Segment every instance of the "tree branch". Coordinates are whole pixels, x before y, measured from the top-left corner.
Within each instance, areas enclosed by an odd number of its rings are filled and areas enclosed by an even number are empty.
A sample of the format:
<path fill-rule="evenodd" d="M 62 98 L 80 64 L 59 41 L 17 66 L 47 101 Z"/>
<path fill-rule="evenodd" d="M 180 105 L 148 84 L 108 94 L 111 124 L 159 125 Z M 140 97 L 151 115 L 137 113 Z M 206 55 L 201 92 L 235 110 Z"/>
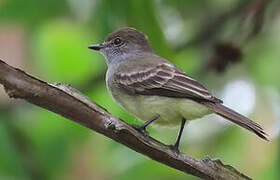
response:
<path fill-rule="evenodd" d="M 208 157 L 203 159 L 199 159 L 183 154 L 177 154 L 167 146 L 150 137 L 145 136 L 134 129 L 129 125 L 123 121 L 116 118 L 75 89 L 68 85 L 54 84 L 50 84 L 31 76 L 20 70 L 12 67 L 0 60 L 0 83 L 3 84 L 7 94 L 12 98 L 19 98 L 24 99 L 31 103 L 39 106 L 61 115 L 108 137 L 140 153 L 149 157 L 154 160 L 181 171 L 205 179 L 224 179 L 228 180 L 235 179 L 251 179 L 228 165 L 224 165 L 219 159 L 213 160 Z"/>

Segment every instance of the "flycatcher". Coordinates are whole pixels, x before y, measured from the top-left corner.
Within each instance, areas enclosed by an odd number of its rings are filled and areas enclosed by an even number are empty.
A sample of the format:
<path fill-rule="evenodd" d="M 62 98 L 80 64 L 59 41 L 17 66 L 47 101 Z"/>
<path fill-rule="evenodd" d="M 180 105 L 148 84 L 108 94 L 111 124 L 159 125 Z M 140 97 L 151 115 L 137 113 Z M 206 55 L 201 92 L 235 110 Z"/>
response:
<path fill-rule="evenodd" d="M 108 68 L 106 75 L 106 83 L 108 90 L 117 103 L 118 103 L 128 112 L 134 115 L 141 120 L 146 122 L 140 126 L 133 125 L 136 129 L 147 134 L 145 128 L 150 124 L 162 126 L 173 126 L 181 124 L 176 143 L 171 146 L 179 153 L 178 149 L 182 133 L 186 122 L 195 119 L 200 118 L 208 114 L 215 113 L 236 124 L 253 132 L 260 137 L 268 141 L 267 135 L 261 126 L 235 111 L 224 106 L 222 100 L 215 97 L 203 86 L 199 82 L 188 76 L 180 69 L 170 62 L 156 54 L 151 47 L 147 39 L 145 34 L 133 28 L 127 27 L 118 30 L 110 34 L 103 43 L 95 45 L 90 45 L 89 48 L 100 52 L 105 57 Z"/>

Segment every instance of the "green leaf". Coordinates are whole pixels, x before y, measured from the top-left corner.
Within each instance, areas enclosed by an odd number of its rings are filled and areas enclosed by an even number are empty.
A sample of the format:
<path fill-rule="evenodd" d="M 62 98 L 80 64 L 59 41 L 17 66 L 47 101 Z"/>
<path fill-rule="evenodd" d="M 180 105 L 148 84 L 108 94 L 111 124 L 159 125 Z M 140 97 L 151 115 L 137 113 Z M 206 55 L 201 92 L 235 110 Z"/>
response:
<path fill-rule="evenodd" d="M 70 22 L 65 20 L 58 21 L 50 22 L 40 28 L 33 38 L 33 42 L 31 48 L 36 60 L 34 69 L 39 73 L 50 80 L 55 81 L 61 81 L 69 83 L 79 83 L 82 81 L 86 81 L 100 74 L 104 68 L 104 62 L 100 58 L 101 56 L 96 52 L 94 52 L 88 49 L 88 45 L 92 44 L 94 37 L 90 37 L 88 33 L 79 25 Z"/>

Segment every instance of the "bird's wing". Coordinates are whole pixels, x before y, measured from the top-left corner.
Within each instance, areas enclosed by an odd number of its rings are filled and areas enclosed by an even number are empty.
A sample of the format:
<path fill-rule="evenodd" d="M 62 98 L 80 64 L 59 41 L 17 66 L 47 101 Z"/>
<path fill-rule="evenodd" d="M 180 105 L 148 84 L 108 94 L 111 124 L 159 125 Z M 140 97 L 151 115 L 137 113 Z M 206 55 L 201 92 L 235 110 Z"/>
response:
<path fill-rule="evenodd" d="M 150 60 L 144 59 L 136 59 L 135 61 L 131 61 L 130 65 L 126 64 L 120 67 L 118 71 L 114 75 L 114 80 L 117 85 L 123 90 L 127 93 L 133 94 L 150 95 L 155 95 L 179 98 L 183 97 L 188 98 L 199 101 L 206 101 L 217 102 L 221 103 L 222 101 L 216 98 L 203 86 L 195 80 L 187 75 L 182 71 L 174 65 L 165 60 L 161 59 L 157 59 L 151 58 Z"/>

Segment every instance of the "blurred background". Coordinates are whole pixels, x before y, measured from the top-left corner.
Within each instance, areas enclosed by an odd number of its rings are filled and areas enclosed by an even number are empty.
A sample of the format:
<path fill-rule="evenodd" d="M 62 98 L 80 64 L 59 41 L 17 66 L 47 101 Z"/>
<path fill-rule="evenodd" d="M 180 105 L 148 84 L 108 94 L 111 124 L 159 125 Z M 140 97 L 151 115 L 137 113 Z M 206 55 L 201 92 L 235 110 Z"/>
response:
<path fill-rule="evenodd" d="M 185 130 L 181 146 L 181 151 L 198 158 L 207 156 L 220 158 L 225 164 L 229 164 L 254 179 L 280 179 L 279 133 L 280 125 L 280 2 L 276 0 L 165 0 L 58 0 L 0 0 L 0 58 L 9 64 L 18 67 L 35 76 L 49 82 L 58 82 L 71 84 L 113 114 L 131 123 L 138 123 L 134 117 L 128 114 L 112 100 L 106 89 L 104 80 L 106 65 L 101 55 L 88 49 L 88 45 L 101 42 L 107 34 L 123 26 L 132 26 L 147 34 L 152 45 L 156 52 L 179 66 L 187 73 L 201 82 L 216 96 L 223 99 L 226 105 L 249 117 L 263 126 L 270 136 L 272 142 L 265 142 L 253 134 L 229 123 L 214 115 L 189 123 Z M 0 179 L 7 180 L 48 180 L 65 179 L 74 180 L 78 179 L 89 180 L 151 180 L 192 180 L 196 178 L 153 161 L 105 137 L 51 112 L 19 100 L 9 99 L 1 86 L 0 91 Z M 178 129 L 161 129 L 149 128 L 151 136 L 167 144 L 174 144 Z"/>

